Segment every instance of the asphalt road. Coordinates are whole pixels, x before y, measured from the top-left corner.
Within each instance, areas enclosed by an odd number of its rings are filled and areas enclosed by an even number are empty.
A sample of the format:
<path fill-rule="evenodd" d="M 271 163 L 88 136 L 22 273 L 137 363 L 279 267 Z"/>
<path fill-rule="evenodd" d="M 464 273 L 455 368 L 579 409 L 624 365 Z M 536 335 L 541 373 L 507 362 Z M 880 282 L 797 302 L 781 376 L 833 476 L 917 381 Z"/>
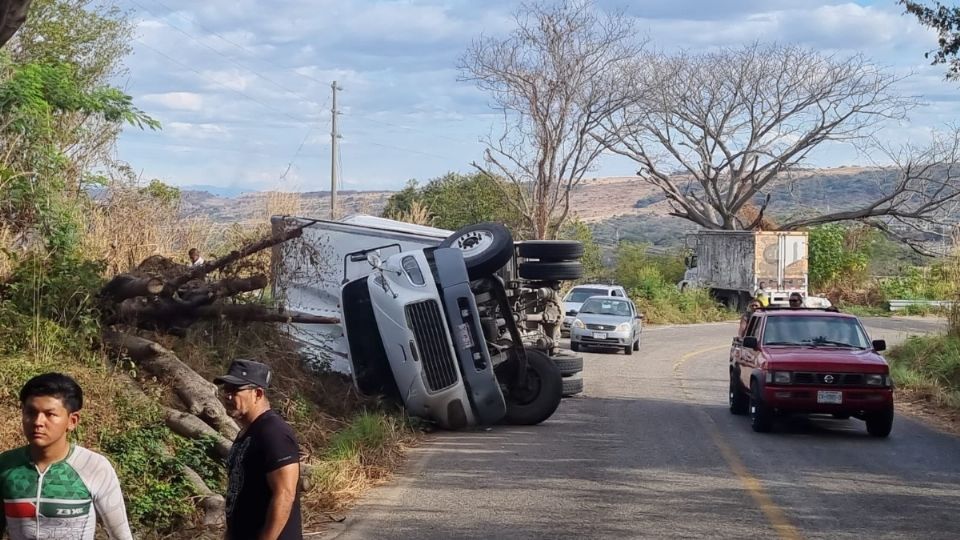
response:
<path fill-rule="evenodd" d="M 933 430 L 905 416 L 898 416 L 889 440 L 873 439 L 859 420 L 794 419 L 779 424 L 774 434 L 752 433 L 747 418 L 730 415 L 726 406 L 728 348 L 734 324 L 646 328 L 640 351 L 629 357 L 621 353 L 585 353 L 585 394 L 564 401 L 551 419 L 537 427 L 497 427 L 482 431 L 435 434 L 411 453 L 408 466 L 389 485 L 373 490 L 331 537 L 342 539 L 401 538 L 863 538 L 960 538 L 960 439 Z M 910 334 L 938 329 L 939 322 L 880 319 L 867 321 L 873 337 L 896 342 Z"/>

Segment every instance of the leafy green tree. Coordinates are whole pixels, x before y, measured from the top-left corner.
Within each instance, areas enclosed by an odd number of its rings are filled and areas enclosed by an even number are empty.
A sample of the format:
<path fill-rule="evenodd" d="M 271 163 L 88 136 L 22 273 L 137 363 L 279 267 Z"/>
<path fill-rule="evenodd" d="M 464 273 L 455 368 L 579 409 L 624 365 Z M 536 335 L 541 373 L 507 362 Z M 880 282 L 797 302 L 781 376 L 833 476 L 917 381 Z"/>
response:
<path fill-rule="evenodd" d="M 815 288 L 823 287 L 844 277 L 858 279 L 862 278 L 867 267 L 869 250 L 872 244 L 872 231 L 867 231 L 861 228 L 851 228 L 838 224 L 826 224 L 809 230 L 808 243 L 809 268 L 808 272 L 810 284 Z"/>
<path fill-rule="evenodd" d="M 913 14 L 919 21 L 923 25 L 938 31 L 938 49 L 925 53 L 925 57 L 929 59 L 932 57 L 931 65 L 950 64 L 946 75 L 947 79 L 955 80 L 960 79 L 960 60 L 956 57 L 960 49 L 960 7 L 943 5 L 939 2 L 934 2 L 932 7 L 920 2 L 909 0 L 899 0 L 899 4 L 903 5 L 908 13 Z"/>
<path fill-rule="evenodd" d="M 145 187 L 140 189 L 141 193 L 148 195 L 162 204 L 169 207 L 175 206 L 180 200 L 182 191 L 178 188 L 167 184 L 158 179 L 154 179 Z"/>
<path fill-rule="evenodd" d="M 495 221 L 505 223 L 519 239 L 525 237 L 518 214 L 506 200 L 514 188 L 500 180 L 481 173 L 463 174 L 451 172 L 437 178 L 431 179 L 421 187 L 415 180 L 410 180 L 402 191 L 396 193 L 388 199 L 383 215 L 395 219 L 410 212 L 414 201 L 419 202 L 433 217 L 432 224 L 437 227 L 454 230 L 469 224 L 485 221 Z"/>

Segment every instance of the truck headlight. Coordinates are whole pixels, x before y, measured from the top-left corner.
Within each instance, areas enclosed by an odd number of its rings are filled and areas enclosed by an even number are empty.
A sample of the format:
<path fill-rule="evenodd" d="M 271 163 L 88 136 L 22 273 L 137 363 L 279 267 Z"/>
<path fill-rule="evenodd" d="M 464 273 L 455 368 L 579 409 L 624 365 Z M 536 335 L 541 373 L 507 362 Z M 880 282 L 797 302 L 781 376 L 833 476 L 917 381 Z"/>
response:
<path fill-rule="evenodd" d="M 419 286 L 425 285 L 425 281 L 424 276 L 416 260 L 413 256 L 407 256 L 402 259 L 401 265 L 405 273 L 406 273 L 412 284 Z"/>
<path fill-rule="evenodd" d="M 585 326 L 584 324 L 581 320 L 577 319 L 576 318 L 573 322 L 573 327 L 582 329 L 586 327 Z"/>
<path fill-rule="evenodd" d="M 781 384 L 790 384 L 791 380 L 791 373 L 783 371 L 777 371 L 773 372 L 767 372 L 766 374 L 765 381 L 768 383 Z"/>
<path fill-rule="evenodd" d="M 864 379 L 865 384 L 871 386 L 887 386 L 888 377 L 880 374 L 867 374 Z"/>
<path fill-rule="evenodd" d="M 630 323 L 622 323 L 617 326 L 616 331 L 619 332 L 629 332 L 630 330 Z"/>

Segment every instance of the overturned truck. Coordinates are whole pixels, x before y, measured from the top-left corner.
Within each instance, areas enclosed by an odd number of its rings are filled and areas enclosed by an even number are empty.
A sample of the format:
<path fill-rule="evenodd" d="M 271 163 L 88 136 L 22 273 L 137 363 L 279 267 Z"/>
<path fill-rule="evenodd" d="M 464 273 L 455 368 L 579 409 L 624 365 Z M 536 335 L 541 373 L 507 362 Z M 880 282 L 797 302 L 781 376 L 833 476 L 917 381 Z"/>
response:
<path fill-rule="evenodd" d="M 556 341 L 562 316 L 558 292 L 562 281 L 580 278 L 582 246 L 575 242 L 515 242 L 507 229 L 498 223 L 481 223 L 453 232 L 362 216 L 338 222 L 314 221 L 300 241 L 279 246 L 275 252 L 275 295 L 289 307 L 322 315 L 339 315 L 342 324 L 301 336 L 306 349 L 321 349 L 334 368 L 350 370 L 358 390 L 368 394 L 380 394 L 402 401 L 410 413 L 451 429 L 496 423 L 537 424 L 552 416 L 562 397 L 582 391 L 582 358 L 559 352 Z M 275 218 L 274 225 L 289 224 L 289 218 Z"/>

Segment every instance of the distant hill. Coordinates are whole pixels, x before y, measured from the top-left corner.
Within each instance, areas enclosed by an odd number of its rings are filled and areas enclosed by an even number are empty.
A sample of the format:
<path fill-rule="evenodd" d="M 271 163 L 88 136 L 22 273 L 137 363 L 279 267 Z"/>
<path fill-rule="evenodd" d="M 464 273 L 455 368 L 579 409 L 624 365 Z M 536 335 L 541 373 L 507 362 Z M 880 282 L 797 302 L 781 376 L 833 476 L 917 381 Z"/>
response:
<path fill-rule="evenodd" d="M 696 226 L 685 220 L 669 216 L 670 207 L 660 190 L 633 177 L 607 177 L 584 180 L 572 193 L 572 208 L 574 215 L 591 226 L 599 243 L 612 246 L 617 240 L 642 241 L 666 248 L 682 245 L 685 234 L 695 230 Z M 893 180 L 896 170 L 883 168 L 842 167 L 799 171 L 772 184 L 773 201 L 768 210 L 768 215 L 781 222 L 789 217 L 810 212 L 836 211 L 856 207 L 876 195 L 877 185 Z M 184 190 L 181 208 L 184 216 L 205 216 L 216 222 L 237 222 L 266 221 L 271 213 L 292 214 L 323 219 L 329 218 L 329 191 L 298 193 L 256 192 L 227 196 L 206 190 Z M 392 191 L 344 191 L 338 193 L 339 214 L 362 213 L 380 215 Z"/>

